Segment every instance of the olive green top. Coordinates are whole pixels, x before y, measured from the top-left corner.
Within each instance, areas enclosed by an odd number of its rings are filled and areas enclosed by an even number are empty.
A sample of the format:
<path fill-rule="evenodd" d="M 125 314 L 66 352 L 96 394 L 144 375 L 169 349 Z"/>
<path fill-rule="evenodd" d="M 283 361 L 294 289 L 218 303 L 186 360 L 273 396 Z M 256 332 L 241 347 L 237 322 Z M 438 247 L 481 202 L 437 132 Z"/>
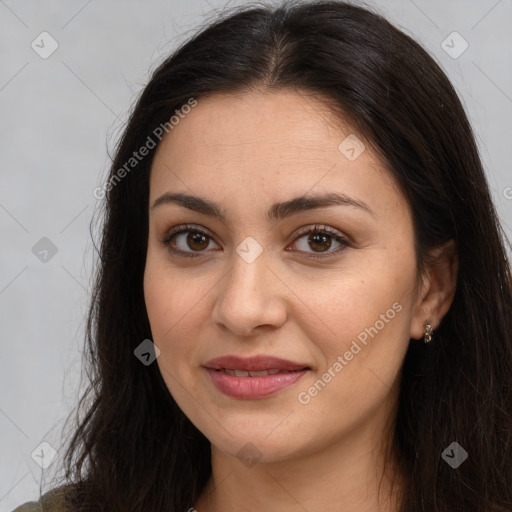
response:
<path fill-rule="evenodd" d="M 40 508 L 38 502 L 37 502 L 31 501 L 33 502 L 28 502 L 16 508 L 13 512 L 40 512 Z"/>
<path fill-rule="evenodd" d="M 43 495 L 37 502 L 35 501 L 28 502 L 21 505 L 11 512 L 67 512 L 67 511 L 64 505 L 64 496 L 62 488 L 56 488 Z"/>

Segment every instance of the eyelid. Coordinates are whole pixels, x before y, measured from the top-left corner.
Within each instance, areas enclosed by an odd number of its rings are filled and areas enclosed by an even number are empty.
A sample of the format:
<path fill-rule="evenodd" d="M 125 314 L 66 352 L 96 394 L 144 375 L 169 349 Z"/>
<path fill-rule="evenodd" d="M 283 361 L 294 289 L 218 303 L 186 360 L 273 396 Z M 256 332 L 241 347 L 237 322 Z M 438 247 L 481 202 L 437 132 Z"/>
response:
<path fill-rule="evenodd" d="M 313 225 L 304 226 L 298 229 L 295 233 L 296 237 L 294 241 L 306 234 L 313 232 L 324 232 L 331 235 L 335 237 L 345 238 L 343 234 L 336 229 L 328 225 L 315 224 Z"/>
<path fill-rule="evenodd" d="M 189 231 L 193 231 L 198 232 L 213 239 L 213 237 L 206 228 L 196 224 L 181 224 L 175 226 L 168 230 L 160 240 L 162 244 L 166 245 L 169 243 L 173 236 Z"/>

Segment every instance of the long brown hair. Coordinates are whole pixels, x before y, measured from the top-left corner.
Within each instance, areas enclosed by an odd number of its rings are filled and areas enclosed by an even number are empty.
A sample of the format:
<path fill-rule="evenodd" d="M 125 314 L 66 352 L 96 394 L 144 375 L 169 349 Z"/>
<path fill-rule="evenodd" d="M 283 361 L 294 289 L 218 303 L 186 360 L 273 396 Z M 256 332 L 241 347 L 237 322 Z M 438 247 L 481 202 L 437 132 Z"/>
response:
<path fill-rule="evenodd" d="M 499 512 L 512 511 L 512 282 L 504 235 L 496 213 L 468 118 L 454 89 L 438 65 L 417 42 L 368 9 L 338 1 L 288 2 L 279 6 L 253 5 L 228 11 L 191 38 L 157 67 L 139 98 L 117 146 L 110 173 L 110 181 L 155 131 L 192 97 L 199 101 L 207 94 L 244 91 L 256 86 L 274 90 L 304 90 L 326 99 L 378 153 L 400 185 L 412 211 L 419 269 L 430 249 L 453 239 L 458 250 L 459 268 L 455 299 L 429 345 L 412 341 L 404 362 L 393 446 L 394 455 L 408 477 L 401 512 L 481 511 Z M 155 364 L 145 367 L 134 355 L 134 350 L 143 340 L 152 338 L 145 305 L 142 285 L 147 247 L 149 178 L 154 149 L 136 167 L 106 189 L 96 278 L 88 319 L 86 343 L 90 386 L 77 408 L 77 423 L 65 459 L 65 475 L 73 510 L 139 512 L 184 511 L 193 506 L 211 474 L 210 444 L 176 405 Z M 455 470 L 440 455 L 455 441 L 469 454 L 467 460 Z"/>

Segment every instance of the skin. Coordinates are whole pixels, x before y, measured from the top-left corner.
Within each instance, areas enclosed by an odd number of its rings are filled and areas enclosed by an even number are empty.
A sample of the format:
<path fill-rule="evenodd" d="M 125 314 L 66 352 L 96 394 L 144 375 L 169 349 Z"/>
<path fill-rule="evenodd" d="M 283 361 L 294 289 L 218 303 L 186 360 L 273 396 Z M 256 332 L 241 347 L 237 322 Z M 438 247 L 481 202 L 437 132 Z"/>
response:
<path fill-rule="evenodd" d="M 386 451 L 392 433 L 400 383 L 400 371 L 409 344 L 423 339 L 427 320 L 435 330 L 451 305 L 456 284 L 457 261 L 452 243 L 438 249 L 439 263 L 418 276 L 413 241 L 413 227 L 410 209 L 392 177 L 366 143 L 366 149 L 352 162 L 337 147 L 353 131 L 317 97 L 293 91 L 271 92 L 256 90 L 237 94 L 218 94 L 198 99 L 198 103 L 160 143 L 151 169 L 149 233 L 144 292 L 154 342 L 161 351 L 157 363 L 169 390 L 184 413 L 212 443 L 212 478 L 194 507 L 200 512 L 263 511 L 398 511 L 398 491 L 406 480 Z M 312 369 L 296 384 L 270 397 L 254 400 L 233 399 L 217 391 L 203 365 L 209 359 L 227 354 L 276 356 L 305 364 Z M 297 213 L 272 223 L 265 214 L 272 204 L 300 196 L 341 192 L 367 204 L 373 214 L 355 206 L 333 205 Z M 377 322 L 397 302 L 402 309 L 378 331 L 344 367 L 306 404 L 299 402 L 298 394 L 309 390 L 350 347 L 359 334 Z M 226 216 L 223 221 L 173 203 L 151 207 L 157 198 L 168 192 L 196 195 L 218 204 Z M 187 243 L 187 233 L 175 236 L 174 247 L 201 256 L 192 259 L 174 254 L 161 242 L 168 231 L 179 224 L 191 224 L 209 233 L 205 243 Z M 343 248 L 331 235 L 316 245 L 297 229 L 327 224 L 351 244 Z M 253 237 L 264 251 L 250 264 L 235 251 L 246 237 Z M 236 454 L 250 441 L 257 464 L 247 465 Z M 396 471 L 397 484 L 392 491 L 389 482 Z"/>

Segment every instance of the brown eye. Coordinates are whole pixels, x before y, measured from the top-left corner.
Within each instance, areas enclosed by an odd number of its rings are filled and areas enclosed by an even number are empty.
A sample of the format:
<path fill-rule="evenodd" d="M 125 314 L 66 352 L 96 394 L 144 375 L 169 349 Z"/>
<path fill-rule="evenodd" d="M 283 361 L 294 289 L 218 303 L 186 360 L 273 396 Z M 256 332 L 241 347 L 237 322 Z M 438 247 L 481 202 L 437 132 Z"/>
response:
<path fill-rule="evenodd" d="M 206 249 L 209 243 L 208 237 L 200 232 L 190 232 L 186 238 L 186 242 L 188 246 L 195 251 L 200 251 Z"/>
<path fill-rule="evenodd" d="M 350 242 L 343 237 L 340 233 L 329 226 L 322 226 L 316 225 L 313 227 L 308 227 L 304 228 L 299 231 L 300 236 L 295 241 L 296 249 L 292 250 L 295 251 L 306 253 L 306 257 L 313 258 L 327 257 L 336 255 L 346 248 L 351 246 Z M 334 248 L 333 251 L 329 249 Z"/>
<path fill-rule="evenodd" d="M 308 242 L 313 249 L 317 252 L 323 252 L 327 250 L 331 247 L 332 243 L 331 237 L 324 234 L 311 234 L 308 238 Z"/>
<path fill-rule="evenodd" d="M 166 246 L 171 253 L 188 257 L 201 256 L 212 243 L 216 246 L 217 245 L 209 235 L 196 227 L 185 225 L 181 225 L 172 229 L 161 241 L 164 246 Z"/>
<path fill-rule="evenodd" d="M 174 246 L 177 250 L 185 253 L 196 252 L 204 252 L 209 246 L 212 240 L 208 235 L 195 229 L 193 230 L 183 230 L 180 232 L 174 234 L 169 241 L 169 245 L 174 241 Z"/>

